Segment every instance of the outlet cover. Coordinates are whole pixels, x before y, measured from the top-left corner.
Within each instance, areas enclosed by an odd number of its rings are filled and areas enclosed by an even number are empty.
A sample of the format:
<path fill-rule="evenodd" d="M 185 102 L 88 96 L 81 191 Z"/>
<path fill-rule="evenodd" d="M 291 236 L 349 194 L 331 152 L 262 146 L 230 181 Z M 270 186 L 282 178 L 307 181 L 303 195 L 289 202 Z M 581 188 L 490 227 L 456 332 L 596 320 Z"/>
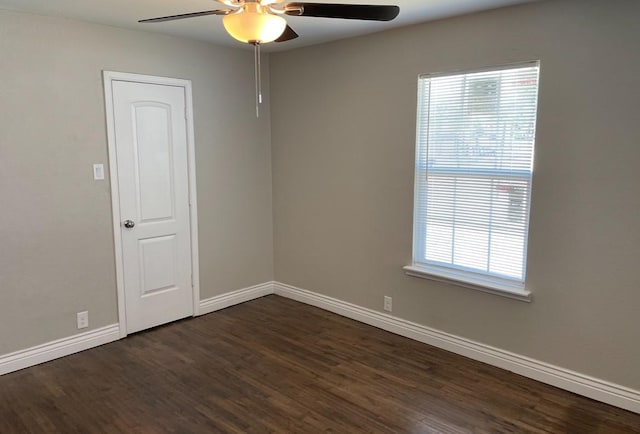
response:
<path fill-rule="evenodd" d="M 392 311 L 392 297 L 386 296 L 384 296 L 384 310 L 390 312 Z"/>
<path fill-rule="evenodd" d="M 77 315 L 77 327 L 78 329 L 87 328 L 89 325 L 88 311 L 84 311 L 82 312 L 78 312 Z"/>

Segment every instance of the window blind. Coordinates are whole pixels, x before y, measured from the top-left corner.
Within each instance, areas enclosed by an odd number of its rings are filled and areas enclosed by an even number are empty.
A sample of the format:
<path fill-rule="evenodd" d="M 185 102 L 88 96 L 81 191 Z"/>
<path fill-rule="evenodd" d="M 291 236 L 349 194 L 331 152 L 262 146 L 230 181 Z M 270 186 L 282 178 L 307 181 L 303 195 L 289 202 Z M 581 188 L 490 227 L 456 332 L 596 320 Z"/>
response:
<path fill-rule="evenodd" d="M 418 84 L 415 207 L 414 226 L 414 265 L 439 274 L 491 286 L 495 283 L 524 287 L 527 242 L 539 74 L 539 63 L 534 63 L 460 74 L 419 76 Z"/>

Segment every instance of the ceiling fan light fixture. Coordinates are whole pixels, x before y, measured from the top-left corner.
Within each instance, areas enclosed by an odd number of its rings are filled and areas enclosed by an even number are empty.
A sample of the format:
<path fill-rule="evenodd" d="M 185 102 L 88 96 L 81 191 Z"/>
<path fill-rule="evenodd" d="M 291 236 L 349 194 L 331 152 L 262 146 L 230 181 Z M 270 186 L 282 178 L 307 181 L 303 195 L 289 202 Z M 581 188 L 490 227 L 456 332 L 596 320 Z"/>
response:
<path fill-rule="evenodd" d="M 241 11 L 224 16 L 223 20 L 223 24 L 227 32 L 234 38 L 239 41 L 246 43 L 267 43 L 275 40 L 283 34 L 287 24 L 285 19 L 279 16 L 269 13 L 263 9 L 259 3 L 247 2 Z"/>

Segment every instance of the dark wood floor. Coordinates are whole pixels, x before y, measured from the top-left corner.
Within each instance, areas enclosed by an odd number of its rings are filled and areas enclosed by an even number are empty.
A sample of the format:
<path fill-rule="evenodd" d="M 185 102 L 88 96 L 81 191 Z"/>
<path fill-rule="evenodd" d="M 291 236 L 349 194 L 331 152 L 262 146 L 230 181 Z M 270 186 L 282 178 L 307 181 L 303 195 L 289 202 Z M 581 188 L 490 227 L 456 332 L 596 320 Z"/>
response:
<path fill-rule="evenodd" d="M 277 296 L 270 296 L 204 316 L 164 326 L 91 350 L 0 377 L 0 433 L 54 432 L 143 433 L 207 433 L 212 432 L 255 433 L 267 432 L 306 433 L 326 432 L 343 433 L 467 433 L 471 432 L 640 433 L 640 415 L 602 404 L 348 319 Z"/>

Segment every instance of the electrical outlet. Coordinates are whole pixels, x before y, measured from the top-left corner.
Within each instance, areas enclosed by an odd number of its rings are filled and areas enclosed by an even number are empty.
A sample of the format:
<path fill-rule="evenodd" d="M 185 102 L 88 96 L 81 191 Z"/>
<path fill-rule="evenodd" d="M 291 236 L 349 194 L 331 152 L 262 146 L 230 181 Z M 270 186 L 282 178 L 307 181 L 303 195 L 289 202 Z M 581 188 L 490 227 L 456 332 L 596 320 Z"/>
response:
<path fill-rule="evenodd" d="M 77 328 L 79 329 L 86 328 L 89 326 L 89 322 L 88 311 L 84 311 L 82 312 L 78 312 L 77 315 Z"/>
<path fill-rule="evenodd" d="M 386 296 L 384 296 L 384 310 L 390 312 L 392 311 L 392 297 Z"/>

